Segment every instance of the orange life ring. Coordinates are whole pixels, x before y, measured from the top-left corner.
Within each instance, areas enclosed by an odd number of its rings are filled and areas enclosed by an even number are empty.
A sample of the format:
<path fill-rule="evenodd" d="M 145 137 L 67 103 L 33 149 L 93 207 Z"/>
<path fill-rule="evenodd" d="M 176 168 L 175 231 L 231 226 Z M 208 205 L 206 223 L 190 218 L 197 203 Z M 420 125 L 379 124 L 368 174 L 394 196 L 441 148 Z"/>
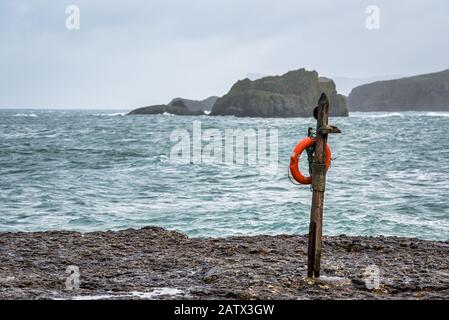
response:
<path fill-rule="evenodd" d="M 311 176 L 307 177 L 303 175 L 299 169 L 299 159 L 303 151 L 316 143 L 316 138 L 306 137 L 299 142 L 293 150 L 293 153 L 291 157 L 290 164 L 290 171 L 294 179 L 298 182 L 306 185 L 311 184 L 312 180 Z M 327 144 L 325 154 L 325 161 L 326 169 L 328 170 L 330 166 L 331 162 L 331 155 L 332 157 L 331 150 L 329 144 Z"/>

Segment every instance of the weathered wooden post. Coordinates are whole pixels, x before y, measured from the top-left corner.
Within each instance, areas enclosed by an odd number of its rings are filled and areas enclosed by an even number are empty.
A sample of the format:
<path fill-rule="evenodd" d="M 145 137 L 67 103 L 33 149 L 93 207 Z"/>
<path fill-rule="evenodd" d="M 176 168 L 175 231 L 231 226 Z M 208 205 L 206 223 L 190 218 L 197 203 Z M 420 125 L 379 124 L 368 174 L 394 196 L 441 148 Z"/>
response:
<path fill-rule="evenodd" d="M 316 140 L 312 168 L 312 187 L 313 191 L 309 230 L 308 249 L 308 277 L 320 277 L 320 272 L 321 248 L 322 244 L 322 230 L 323 208 L 326 177 L 325 152 L 329 133 L 338 133 L 342 132 L 337 127 L 328 125 L 329 103 L 327 96 L 323 92 L 318 100 L 318 105 L 314 110 L 314 116 L 317 121 L 316 134 Z"/>

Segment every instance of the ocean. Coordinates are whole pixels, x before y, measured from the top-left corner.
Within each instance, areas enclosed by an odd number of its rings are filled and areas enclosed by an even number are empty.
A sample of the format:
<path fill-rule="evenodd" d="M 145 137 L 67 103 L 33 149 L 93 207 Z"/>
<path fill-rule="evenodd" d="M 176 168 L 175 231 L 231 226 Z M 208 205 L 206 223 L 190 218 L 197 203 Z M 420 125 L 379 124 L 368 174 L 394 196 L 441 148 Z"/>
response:
<path fill-rule="evenodd" d="M 2 109 L 0 113 L 0 231 L 77 230 L 81 232 L 159 226 L 195 237 L 221 237 L 234 235 L 277 234 L 307 234 L 311 200 L 310 187 L 291 184 L 287 175 L 291 152 L 296 143 L 307 134 L 307 127 L 316 125 L 314 118 L 269 119 L 201 116 L 193 117 L 164 115 L 142 116 L 125 116 L 121 111 L 75 110 L 61 111 Z M 330 118 L 329 122 L 342 130 L 341 134 L 328 136 L 334 160 L 328 173 L 325 200 L 323 234 L 330 235 L 400 236 L 449 241 L 449 112 L 397 112 L 391 113 L 352 113 L 346 118 Z M 194 121 L 200 122 L 203 129 L 213 129 L 224 135 L 226 129 L 278 130 L 275 144 L 277 151 L 276 170 L 266 171 L 257 163 L 207 163 L 195 161 L 184 163 L 173 161 L 172 153 L 175 143 L 170 138 L 175 130 L 193 134 Z M 301 157 L 303 169 L 306 161 Z M 248 155 L 253 151 L 246 148 Z"/>

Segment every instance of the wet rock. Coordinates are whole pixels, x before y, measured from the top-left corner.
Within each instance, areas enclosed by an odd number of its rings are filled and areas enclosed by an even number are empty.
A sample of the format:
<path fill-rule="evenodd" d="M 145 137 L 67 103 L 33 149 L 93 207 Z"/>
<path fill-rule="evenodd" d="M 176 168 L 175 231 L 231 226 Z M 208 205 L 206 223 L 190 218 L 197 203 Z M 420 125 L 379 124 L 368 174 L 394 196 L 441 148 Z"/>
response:
<path fill-rule="evenodd" d="M 111 299 L 167 299 L 185 297 L 191 299 L 414 299 L 449 299 L 449 243 L 390 237 L 360 237 L 340 236 L 324 238 L 322 252 L 322 279 L 308 283 L 305 279 L 307 272 L 307 237 L 286 235 L 219 238 L 189 238 L 180 233 L 153 227 L 137 230 L 131 229 L 113 232 L 97 232 L 82 234 L 74 232 L 0 233 L 0 299 L 68 299 L 81 296 L 100 297 Z M 80 289 L 71 291 L 66 289 L 66 270 L 69 265 L 78 265 L 80 273 Z M 372 266 L 379 268 L 379 286 L 371 289 L 367 286 L 368 277 L 374 276 L 366 270 L 378 270 Z M 339 285 L 325 279 L 345 279 L 349 280 Z"/>
<path fill-rule="evenodd" d="M 207 271 L 203 278 L 203 281 L 207 283 L 215 282 L 216 281 L 226 273 L 226 270 L 222 268 L 218 267 L 214 267 Z"/>

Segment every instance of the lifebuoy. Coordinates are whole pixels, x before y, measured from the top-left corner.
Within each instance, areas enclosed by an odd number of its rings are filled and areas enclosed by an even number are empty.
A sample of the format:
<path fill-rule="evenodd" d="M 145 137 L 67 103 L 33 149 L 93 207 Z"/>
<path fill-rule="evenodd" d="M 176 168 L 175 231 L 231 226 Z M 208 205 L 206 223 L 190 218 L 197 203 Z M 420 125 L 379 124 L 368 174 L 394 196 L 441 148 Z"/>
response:
<path fill-rule="evenodd" d="M 299 169 L 299 159 L 303 151 L 308 148 L 312 146 L 316 143 L 316 138 L 306 137 L 299 142 L 295 147 L 292 154 L 290 162 L 290 171 L 294 179 L 298 182 L 306 185 L 311 184 L 312 180 L 311 176 L 305 177 Z M 327 144 L 325 154 L 325 161 L 326 169 L 328 170 L 330 166 L 332 153 L 329 144 Z"/>

